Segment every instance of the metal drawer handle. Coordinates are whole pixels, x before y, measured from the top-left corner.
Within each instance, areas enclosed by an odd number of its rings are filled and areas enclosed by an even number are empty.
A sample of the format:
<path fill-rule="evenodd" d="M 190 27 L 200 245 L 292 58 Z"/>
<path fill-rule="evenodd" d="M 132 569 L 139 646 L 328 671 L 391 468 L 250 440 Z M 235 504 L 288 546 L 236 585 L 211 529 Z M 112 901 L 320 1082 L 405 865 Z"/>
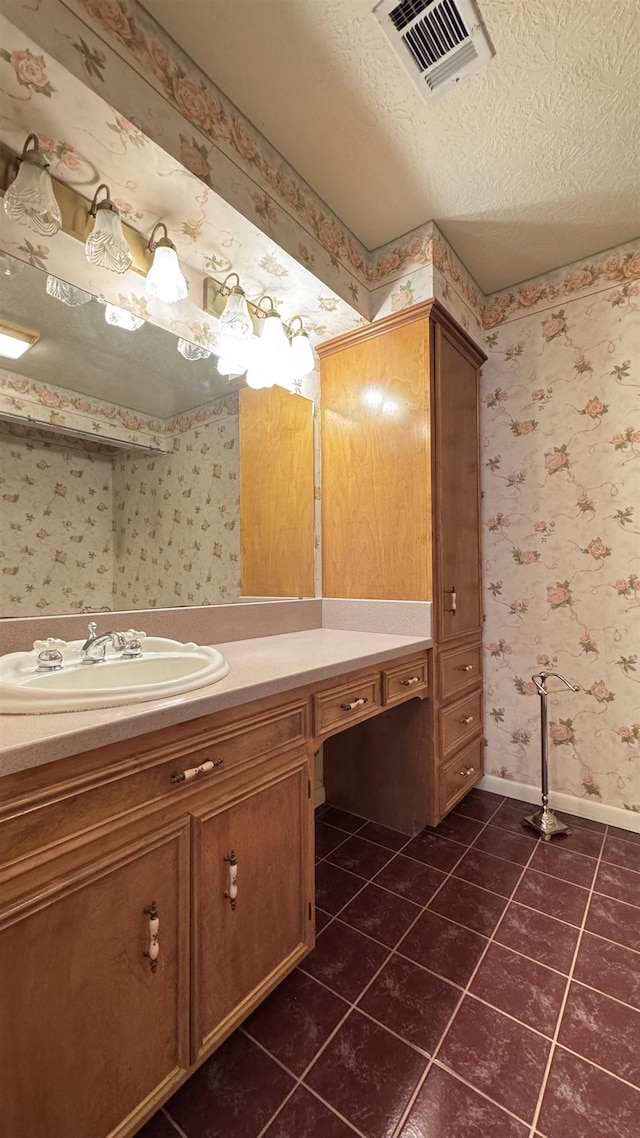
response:
<path fill-rule="evenodd" d="M 365 705 L 369 700 L 365 697 L 361 697 L 349 703 L 342 703 L 340 706 L 341 710 L 345 711 L 349 711 L 353 710 L 358 707 Z"/>
<path fill-rule="evenodd" d="M 151 972 L 155 972 L 157 968 L 160 948 L 159 947 L 159 912 L 157 903 L 154 899 L 149 906 L 145 907 L 144 911 L 149 917 L 149 946 L 144 955 L 149 959 Z"/>
<path fill-rule="evenodd" d="M 458 721 L 462 725 L 467 725 L 474 721 L 475 715 L 470 715 L 465 717 L 460 717 Z"/>
<path fill-rule="evenodd" d="M 413 676 L 413 677 L 401 680 L 400 682 L 402 686 L 408 687 L 420 682 L 420 676 Z"/>
<path fill-rule="evenodd" d="M 457 666 L 457 670 L 463 672 L 468 672 L 474 669 L 472 664 L 465 664 L 467 665 L 463 665 Z"/>
<path fill-rule="evenodd" d="M 214 769 L 221 767 L 224 761 L 223 759 L 218 759 L 214 760 L 207 760 L 199 766 L 193 768 L 189 768 L 182 772 L 172 772 L 170 776 L 170 783 L 174 785 L 190 780 L 208 773 Z"/>
<path fill-rule="evenodd" d="M 468 778 L 472 776 L 476 769 L 472 766 L 467 768 L 460 771 L 459 776 L 463 778 Z"/>
<path fill-rule="evenodd" d="M 451 608 L 444 610 L 455 616 L 457 609 L 457 602 L 456 589 L 454 585 L 451 590 L 445 590 L 445 593 L 449 593 L 451 596 Z"/>
<path fill-rule="evenodd" d="M 238 892 L 237 877 L 237 857 L 235 851 L 231 850 L 229 854 L 224 855 L 223 860 L 229 864 L 229 886 L 223 897 L 230 899 L 230 906 L 232 910 L 236 910 Z"/>

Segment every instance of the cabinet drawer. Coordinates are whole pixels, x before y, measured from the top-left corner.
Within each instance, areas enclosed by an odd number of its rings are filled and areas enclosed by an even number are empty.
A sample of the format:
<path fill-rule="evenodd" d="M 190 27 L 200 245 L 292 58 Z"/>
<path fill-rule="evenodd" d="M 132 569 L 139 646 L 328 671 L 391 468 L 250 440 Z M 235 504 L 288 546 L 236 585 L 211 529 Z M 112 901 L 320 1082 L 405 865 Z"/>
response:
<path fill-rule="evenodd" d="M 314 732 L 317 737 L 365 718 L 381 709 L 381 694 L 380 675 L 376 672 L 343 686 L 331 688 L 316 694 L 313 699 L 314 709 Z"/>
<path fill-rule="evenodd" d="M 198 728 L 197 724 L 185 724 L 185 741 L 162 745 L 162 735 L 151 736 L 148 753 L 142 757 L 113 763 L 95 775 L 65 781 L 53 786 L 43 801 L 43 794 L 34 795 L 35 801 L 28 796 L 12 805 L 13 816 L 0 822 L 0 865 L 5 865 L 74 834 L 141 806 L 164 798 L 180 802 L 194 787 L 223 781 L 228 773 L 289 746 L 305 744 L 307 729 L 307 701 L 298 701 L 275 710 L 240 719 L 219 729 Z"/>
<path fill-rule="evenodd" d="M 443 701 L 448 699 L 467 688 L 477 684 L 481 676 L 481 643 L 440 653 L 438 670 L 439 674 L 440 696 Z"/>
<path fill-rule="evenodd" d="M 383 704 L 389 705 L 405 699 L 419 692 L 423 695 L 427 688 L 427 661 L 424 659 L 382 670 L 382 682 Z"/>
<path fill-rule="evenodd" d="M 445 765 L 441 767 L 439 773 L 440 805 L 441 815 L 445 814 L 478 782 L 483 772 L 483 738 L 478 738 Z"/>
<path fill-rule="evenodd" d="M 482 721 L 482 691 L 477 691 L 471 695 L 445 708 L 440 711 L 440 756 L 445 759 L 462 743 L 477 733 L 481 727 Z"/>

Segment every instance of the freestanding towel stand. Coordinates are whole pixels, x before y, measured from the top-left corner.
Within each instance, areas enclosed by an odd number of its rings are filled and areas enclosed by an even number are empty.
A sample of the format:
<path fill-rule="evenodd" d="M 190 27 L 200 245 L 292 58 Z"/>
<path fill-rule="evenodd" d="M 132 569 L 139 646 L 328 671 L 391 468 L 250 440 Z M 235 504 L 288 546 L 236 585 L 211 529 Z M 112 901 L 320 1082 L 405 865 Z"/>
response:
<path fill-rule="evenodd" d="M 541 704 L 541 779 L 542 801 L 541 810 L 522 819 L 523 824 L 531 827 L 547 841 L 558 835 L 570 833 L 570 828 L 564 823 L 560 821 L 549 807 L 548 782 L 548 729 L 547 698 L 548 694 L 545 684 L 548 677 L 552 676 L 561 680 L 571 691 L 576 692 L 580 690 L 578 686 L 572 684 L 564 677 L 557 673 L 542 672 L 532 676 L 532 680 L 535 685 L 540 696 Z"/>

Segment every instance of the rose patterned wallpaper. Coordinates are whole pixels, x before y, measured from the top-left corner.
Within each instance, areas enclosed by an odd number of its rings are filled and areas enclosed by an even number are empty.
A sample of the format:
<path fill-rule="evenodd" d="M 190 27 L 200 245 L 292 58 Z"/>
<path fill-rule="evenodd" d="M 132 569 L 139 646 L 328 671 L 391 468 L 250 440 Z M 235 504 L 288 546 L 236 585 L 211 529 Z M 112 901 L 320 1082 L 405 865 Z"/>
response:
<path fill-rule="evenodd" d="M 42 616 L 48 613 L 77 612 L 86 607 L 113 606 L 114 568 L 112 522 L 113 517 L 112 450 L 95 442 L 54 436 L 34 428 L 0 422 L 0 616 Z"/>
<path fill-rule="evenodd" d="M 141 454 L 134 452 L 119 456 L 113 463 L 114 571 L 114 608 L 144 608 L 215 604 L 238 600 L 240 592 L 240 553 L 238 395 L 225 401 L 219 416 L 174 437 L 172 454 Z"/>
<path fill-rule="evenodd" d="M 225 603 L 238 600 L 240 585 L 240 528 L 238 490 L 238 397 L 235 393 L 189 424 L 185 415 L 170 442 L 171 452 L 119 452 L 97 442 L 53 435 L 41 430 L 0 422 L 0 618 L 76 612 L 88 607 L 118 609 Z"/>
<path fill-rule="evenodd" d="M 485 310 L 487 363 L 483 369 L 482 426 L 484 503 L 486 772 L 530 785 L 539 784 L 539 702 L 530 675 L 543 667 L 559 671 L 581 686 L 580 694 L 561 692 L 550 699 L 551 781 L 556 791 L 640 812 L 640 422 L 638 346 L 640 342 L 640 247 L 634 243 L 490 298 Z"/>

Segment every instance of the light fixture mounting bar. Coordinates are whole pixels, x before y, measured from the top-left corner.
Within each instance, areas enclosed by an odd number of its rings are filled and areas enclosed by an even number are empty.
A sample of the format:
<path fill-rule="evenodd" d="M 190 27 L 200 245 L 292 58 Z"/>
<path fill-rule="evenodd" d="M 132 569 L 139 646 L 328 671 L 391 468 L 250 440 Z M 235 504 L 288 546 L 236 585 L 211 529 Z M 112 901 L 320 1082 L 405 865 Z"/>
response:
<path fill-rule="evenodd" d="M 93 225 L 93 219 L 87 214 L 92 200 L 85 197 L 73 188 L 51 175 L 55 186 L 55 193 L 62 217 L 62 231 L 85 244 Z M 152 256 L 147 250 L 148 239 L 125 222 L 121 222 L 133 257 L 132 270 L 146 277 L 152 262 Z M 0 141 L 0 193 L 2 197 L 14 178 L 15 164 L 20 155 Z"/>

